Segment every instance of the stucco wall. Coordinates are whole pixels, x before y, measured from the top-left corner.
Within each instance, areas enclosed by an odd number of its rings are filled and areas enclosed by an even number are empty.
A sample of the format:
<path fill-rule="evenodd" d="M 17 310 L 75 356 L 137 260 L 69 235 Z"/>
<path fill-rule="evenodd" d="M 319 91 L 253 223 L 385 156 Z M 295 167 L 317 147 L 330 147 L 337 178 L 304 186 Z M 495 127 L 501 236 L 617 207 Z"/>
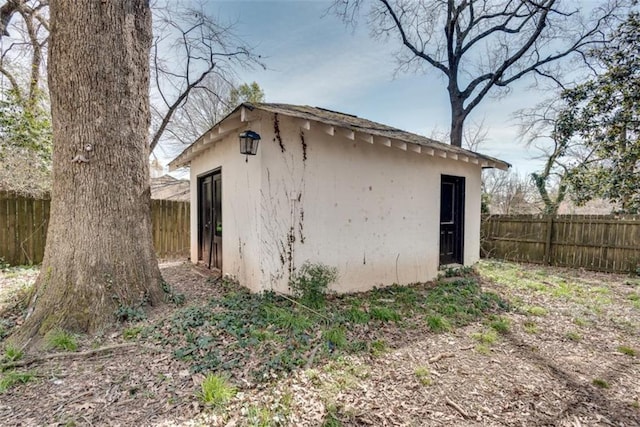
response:
<path fill-rule="evenodd" d="M 273 115 L 263 113 L 262 130 L 263 142 L 260 147 L 262 164 L 261 197 L 261 268 L 263 275 L 259 288 L 287 292 L 289 272 L 307 261 L 324 263 L 339 268 L 339 281 L 333 287 L 339 292 L 363 290 L 395 283 L 403 284 L 429 280 L 437 275 L 439 255 L 439 218 L 440 178 L 443 173 L 466 177 L 464 262 L 469 265 L 478 259 L 480 223 L 480 166 L 426 155 L 356 139 L 351 141 L 342 130 L 336 128 L 333 136 L 326 134 L 327 126 L 311 123 L 311 129 L 301 131 L 299 121 L 280 116 L 278 124 L 280 139 L 274 134 Z"/>

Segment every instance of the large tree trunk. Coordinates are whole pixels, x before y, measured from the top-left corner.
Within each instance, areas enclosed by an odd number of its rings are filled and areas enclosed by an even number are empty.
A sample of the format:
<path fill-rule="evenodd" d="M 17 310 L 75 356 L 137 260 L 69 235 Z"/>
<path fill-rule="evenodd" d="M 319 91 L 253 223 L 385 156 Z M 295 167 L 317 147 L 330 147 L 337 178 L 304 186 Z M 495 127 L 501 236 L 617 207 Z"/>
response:
<path fill-rule="evenodd" d="M 48 72 L 53 124 L 53 183 L 50 221 L 43 263 L 30 303 L 30 314 L 14 338 L 21 343 L 42 335 L 55 326 L 72 331 L 93 333 L 112 322 L 119 307 L 137 308 L 162 301 L 161 278 L 152 243 L 147 139 L 150 119 L 148 97 L 149 71 L 149 52 L 152 36 L 149 0 L 51 0 L 51 28 Z M 71 161 L 82 153 L 88 162 Z M 84 151 L 88 143 L 93 147 L 92 151 Z"/>

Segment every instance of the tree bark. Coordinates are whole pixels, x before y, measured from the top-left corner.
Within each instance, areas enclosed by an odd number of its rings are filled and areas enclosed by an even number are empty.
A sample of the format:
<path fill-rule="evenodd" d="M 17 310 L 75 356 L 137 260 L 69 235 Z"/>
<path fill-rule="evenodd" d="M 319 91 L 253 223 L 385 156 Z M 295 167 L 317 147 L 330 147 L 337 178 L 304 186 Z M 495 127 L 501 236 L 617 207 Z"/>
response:
<path fill-rule="evenodd" d="M 21 344 L 58 326 L 70 331 L 92 333 L 99 331 L 115 319 L 115 312 L 121 307 L 137 308 L 162 302 L 161 278 L 152 242 L 148 156 L 149 104 L 149 52 L 152 40 L 151 17 L 148 0 L 100 1 L 52 0 L 50 5 L 51 27 L 48 73 L 53 125 L 53 182 L 50 221 L 43 263 L 30 302 L 29 315 L 14 337 Z"/>
<path fill-rule="evenodd" d="M 462 147 L 463 133 L 463 129 L 466 116 L 464 109 L 464 100 L 458 95 L 454 94 L 450 94 L 451 116 L 450 141 L 451 145 L 458 147 Z"/>

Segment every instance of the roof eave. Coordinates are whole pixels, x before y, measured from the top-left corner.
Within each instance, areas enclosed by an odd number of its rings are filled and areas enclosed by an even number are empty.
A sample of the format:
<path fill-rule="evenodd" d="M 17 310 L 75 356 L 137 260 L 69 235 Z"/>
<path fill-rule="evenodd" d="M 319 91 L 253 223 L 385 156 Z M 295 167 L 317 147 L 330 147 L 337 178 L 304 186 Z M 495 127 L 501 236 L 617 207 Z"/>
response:
<path fill-rule="evenodd" d="M 457 147 L 452 146 L 417 135 L 383 125 L 383 130 L 364 128 L 340 122 L 334 118 L 325 118 L 297 109 L 282 110 L 285 104 L 260 104 L 242 103 L 198 139 L 173 160 L 169 164 L 170 171 L 189 165 L 192 159 L 209 147 L 211 143 L 220 140 L 230 132 L 239 128 L 250 119 L 250 112 L 256 109 L 272 114 L 281 112 L 295 119 L 302 120 L 301 126 L 308 130 L 313 122 L 330 127 L 325 132 L 332 136 L 336 133 L 334 128 L 340 128 L 348 133 L 347 138 L 352 139 L 360 138 L 372 143 L 380 143 L 388 147 L 395 147 L 420 153 L 425 153 L 453 160 L 467 162 L 478 165 L 483 168 L 494 168 L 507 171 L 511 166 L 510 164 L 498 159 Z M 301 107 L 305 108 L 316 108 L 314 107 Z"/>
<path fill-rule="evenodd" d="M 169 171 L 174 171 L 179 168 L 184 167 L 189 165 L 192 159 L 211 146 L 211 144 L 216 142 L 223 138 L 232 132 L 243 126 L 243 124 L 249 120 L 248 113 L 255 108 L 250 104 L 244 103 L 241 104 L 196 140 L 174 159 L 169 164 Z"/>

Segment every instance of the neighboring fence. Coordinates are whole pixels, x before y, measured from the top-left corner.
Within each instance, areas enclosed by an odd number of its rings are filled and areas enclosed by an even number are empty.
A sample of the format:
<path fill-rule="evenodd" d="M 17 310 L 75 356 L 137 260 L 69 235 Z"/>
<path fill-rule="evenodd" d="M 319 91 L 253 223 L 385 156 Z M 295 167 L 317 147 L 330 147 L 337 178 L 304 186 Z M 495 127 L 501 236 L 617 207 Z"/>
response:
<path fill-rule="evenodd" d="M 12 265 L 35 264 L 40 263 L 43 257 L 49 216 L 50 201 L 45 199 L 36 199 L 12 195 L 0 192 L 0 257 Z M 189 257 L 190 233 L 189 225 L 190 215 L 190 207 L 188 202 L 183 202 L 163 200 L 151 200 L 154 245 L 158 258 L 185 258 Z"/>
<path fill-rule="evenodd" d="M 151 200 L 151 210 L 154 245 L 156 252 L 158 258 L 182 258 L 187 259 L 190 255 L 190 203 L 182 201 L 162 200 Z"/>
<path fill-rule="evenodd" d="M 554 216 L 532 215 L 495 215 L 482 218 L 482 256 L 517 261 L 545 264 L 611 272 L 636 272 L 640 265 L 640 216 L 636 215 L 562 215 Z"/>

